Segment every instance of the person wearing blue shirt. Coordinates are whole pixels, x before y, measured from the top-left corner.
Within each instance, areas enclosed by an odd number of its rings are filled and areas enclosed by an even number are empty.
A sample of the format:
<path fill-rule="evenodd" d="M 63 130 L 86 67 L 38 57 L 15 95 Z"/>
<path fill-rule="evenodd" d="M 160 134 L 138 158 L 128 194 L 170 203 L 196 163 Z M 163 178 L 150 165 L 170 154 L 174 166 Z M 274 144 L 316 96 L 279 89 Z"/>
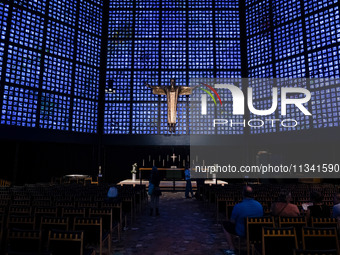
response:
<path fill-rule="evenodd" d="M 184 174 L 185 172 L 186 187 L 185 192 L 185 196 L 186 198 L 190 198 L 189 195 L 190 192 L 192 197 L 194 196 L 192 188 L 190 172 L 188 163 L 187 165 L 186 163 L 185 171 Z"/>
<path fill-rule="evenodd" d="M 245 219 L 248 217 L 263 217 L 263 208 L 261 204 L 257 201 L 253 199 L 253 189 L 249 186 L 245 186 L 243 190 L 243 201 L 235 205 L 233 209 L 230 221 L 223 222 L 223 230 L 225 234 L 227 241 L 229 245 L 229 250 L 224 250 L 224 254 L 235 255 L 235 248 L 233 243 L 231 235 L 237 235 L 241 237 L 246 237 L 246 232 Z"/>
<path fill-rule="evenodd" d="M 340 193 L 339 193 L 335 195 L 334 198 L 334 204 L 332 212 L 333 219 L 334 218 L 340 219 Z"/>

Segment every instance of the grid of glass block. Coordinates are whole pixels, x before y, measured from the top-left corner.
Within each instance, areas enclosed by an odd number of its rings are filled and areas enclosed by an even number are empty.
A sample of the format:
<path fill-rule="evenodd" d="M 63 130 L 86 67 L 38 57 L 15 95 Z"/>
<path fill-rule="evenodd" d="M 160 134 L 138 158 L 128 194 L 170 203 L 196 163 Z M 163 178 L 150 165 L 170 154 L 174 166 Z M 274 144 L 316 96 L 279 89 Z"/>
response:
<path fill-rule="evenodd" d="M 61 0 L 50 0 L 49 3 L 49 16 L 62 22 L 68 23 L 70 25 L 75 26 L 76 16 L 76 10 L 77 0 L 59 1 Z"/>
<path fill-rule="evenodd" d="M 189 68 L 194 69 L 212 69 L 214 64 L 213 47 L 213 41 L 209 40 L 199 40 L 197 41 L 189 41 Z"/>
<path fill-rule="evenodd" d="M 107 68 L 110 69 L 122 69 L 131 68 L 132 54 L 132 42 L 130 41 L 120 41 L 116 40 L 118 41 L 109 41 L 108 43 L 107 58 Z"/>
<path fill-rule="evenodd" d="M 3 58 L 5 43 L 0 41 L 0 74 L 3 74 L 2 73 L 3 62 Z M 0 81 L 1 83 L 2 75 L 0 75 Z"/>
<path fill-rule="evenodd" d="M 72 131 L 81 132 L 92 133 L 96 133 L 97 129 L 98 104 L 98 102 L 75 98 L 74 100 L 73 109 L 72 127 Z"/>
<path fill-rule="evenodd" d="M 212 21 L 213 23 L 212 17 L 213 19 L 212 11 L 208 10 L 203 11 L 199 10 L 192 10 L 191 12 L 190 10 L 188 14 L 189 18 L 189 38 L 212 38 L 213 36 L 213 28 Z"/>
<path fill-rule="evenodd" d="M 217 71 L 216 74 L 216 78 L 222 78 L 226 77 L 235 78 L 241 78 L 241 71 Z"/>
<path fill-rule="evenodd" d="M 273 114 L 264 116 L 256 115 L 252 113 L 250 113 L 250 117 L 249 121 L 246 121 L 246 123 L 247 127 L 249 123 L 250 134 L 256 134 L 267 133 L 276 132 L 277 128 L 276 129 L 277 123 L 276 121 L 270 121 L 270 119 L 277 119 L 275 116 L 275 111 Z M 273 100 L 269 99 L 267 100 L 253 101 L 254 108 L 258 110 L 266 110 L 271 108 L 272 104 L 272 101 Z"/>
<path fill-rule="evenodd" d="M 36 52 L 10 45 L 8 47 L 8 58 L 6 67 L 7 67 L 6 73 L 6 77 L 5 82 L 9 83 L 38 88 L 39 86 L 39 77 L 41 68 L 40 65 L 41 54 Z"/>
<path fill-rule="evenodd" d="M 214 104 L 208 102 L 207 107 L 207 115 L 201 115 L 201 103 L 190 103 L 189 108 L 190 106 L 189 115 L 189 134 L 193 135 L 194 134 L 207 134 L 205 135 L 215 134 L 215 129 L 213 126 L 213 121 L 215 117 L 215 113 Z"/>
<path fill-rule="evenodd" d="M 177 111 L 176 126 L 176 134 L 187 134 L 187 108 L 185 103 L 178 103 Z M 161 116 L 160 130 L 160 134 L 170 134 L 167 121 L 167 114 L 168 116 L 167 109 L 167 104 L 163 103 L 161 106 L 160 112 Z"/>
<path fill-rule="evenodd" d="M 339 11 L 338 6 L 319 12 L 314 14 L 306 17 L 306 29 L 307 49 L 308 51 L 314 49 L 318 48 L 339 42 L 340 42 L 340 33 L 338 32 L 340 28 L 340 24 Z"/>
<path fill-rule="evenodd" d="M 113 103 L 109 102 L 111 103 L 105 103 L 104 120 L 104 133 L 107 134 L 129 134 L 130 120 L 130 116 L 131 112 L 130 105 L 129 103 Z"/>
<path fill-rule="evenodd" d="M 215 20 L 216 38 L 238 38 L 240 37 L 239 12 L 238 10 L 217 10 L 215 14 Z"/>
<path fill-rule="evenodd" d="M 216 41 L 216 68 L 221 69 L 241 69 L 241 54 L 240 41 L 238 40 L 218 40 L 220 41 Z"/>
<path fill-rule="evenodd" d="M 69 94 L 71 93 L 72 75 L 72 63 L 68 61 L 54 57 L 46 56 L 44 60 L 44 77 L 42 87 L 44 90 L 48 90 L 52 92 L 56 92 L 60 93 Z"/>
<path fill-rule="evenodd" d="M 141 10 L 140 12 L 139 9 L 136 13 L 135 22 L 135 38 L 158 38 L 159 36 L 159 11 Z"/>
<path fill-rule="evenodd" d="M 317 51 L 308 54 L 308 60 L 310 77 L 320 78 L 325 77 L 334 77 L 339 78 L 340 76 L 339 68 L 340 64 L 340 46 L 336 47 L 335 45 L 334 47 L 332 47 Z M 315 87 L 310 87 L 313 88 Z"/>
<path fill-rule="evenodd" d="M 261 0 L 255 5 L 251 6 L 246 10 L 247 32 L 247 36 L 248 36 L 261 32 L 268 30 L 272 25 L 270 20 L 269 9 L 270 9 L 269 4 L 269 0 Z"/>
<path fill-rule="evenodd" d="M 91 3 L 86 0 L 79 0 L 80 2 L 79 18 L 79 22 L 78 24 L 79 28 L 87 32 L 93 33 L 94 34 L 100 36 L 102 31 L 102 7 L 100 7 Z"/>
<path fill-rule="evenodd" d="M 248 77 L 251 78 L 270 78 L 274 77 L 273 73 L 273 69 L 272 65 L 265 65 L 263 66 L 262 66 L 251 69 L 248 70 Z"/>
<path fill-rule="evenodd" d="M 299 21 L 295 21 L 279 27 L 274 30 L 275 57 L 277 59 L 289 57 L 303 52 L 303 38 L 302 23 L 300 19 Z"/>
<path fill-rule="evenodd" d="M 214 96 L 218 106 L 218 109 L 222 108 L 224 109 L 225 108 L 224 103 L 233 101 L 233 98 L 231 93 L 229 89 L 223 88 L 216 88 L 214 85 L 214 84 L 208 82 L 207 84 L 213 87 L 215 87 L 214 88 L 220 97 L 223 104 L 221 106 L 219 100 L 214 94 Z M 235 79 L 225 78 L 226 76 L 222 77 L 224 78 L 215 79 L 214 83 L 217 84 L 232 84 L 242 89 L 242 80 L 240 79 Z M 201 86 L 201 88 L 203 88 L 209 91 L 213 94 L 213 93 L 209 88 Z"/>
<path fill-rule="evenodd" d="M 210 8 L 214 7 L 212 5 L 212 0 L 189 0 L 188 3 L 188 7 L 191 8 Z"/>
<path fill-rule="evenodd" d="M 273 87 L 277 87 L 276 86 L 273 79 L 250 79 L 248 84 L 249 85 L 247 86 L 252 88 L 253 96 L 253 100 L 268 98 L 272 98 L 273 94 Z"/>
<path fill-rule="evenodd" d="M 186 13 L 185 11 L 181 11 L 163 10 L 162 13 L 162 38 L 185 38 L 186 36 Z"/>
<path fill-rule="evenodd" d="M 225 135 L 227 134 L 232 135 L 243 134 L 244 132 L 244 116 L 242 115 L 232 115 L 232 111 L 233 107 L 232 108 L 232 103 L 226 103 L 224 102 L 222 107 L 217 108 L 216 115 L 216 119 L 220 119 L 227 120 L 227 123 L 222 125 L 216 125 L 216 134 L 221 135 Z"/>
<path fill-rule="evenodd" d="M 40 118 L 40 122 L 39 124 L 40 128 L 52 129 L 61 130 L 65 130 L 65 131 L 69 130 L 69 121 L 70 115 L 69 117 L 70 103 L 70 97 L 48 93 L 43 92 L 41 97 Z"/>
<path fill-rule="evenodd" d="M 162 7 L 165 8 L 185 8 L 186 6 L 186 1 L 184 0 L 176 0 L 178 1 L 170 0 L 162 0 Z"/>
<path fill-rule="evenodd" d="M 37 104 L 38 92 L 32 90 L 10 86 L 5 85 L 4 89 L 1 120 L 1 124 L 21 126 L 30 127 L 35 127 L 35 125 L 37 114 Z"/>
<path fill-rule="evenodd" d="M 272 60 L 271 45 L 271 38 L 270 34 L 261 34 L 247 39 L 248 64 L 248 67 L 253 67 L 268 63 Z"/>
<path fill-rule="evenodd" d="M 46 0 L 31 0 L 33 1 L 25 0 L 14 0 L 13 2 L 20 7 L 24 7 L 30 10 L 31 10 L 45 14 L 46 4 Z"/>
<path fill-rule="evenodd" d="M 7 27 L 8 11 L 8 5 L 3 4 L 5 3 L 0 2 L 0 39 L 5 40 L 5 38 Z"/>
<path fill-rule="evenodd" d="M 130 101 L 131 99 L 131 71 L 108 71 L 106 77 L 105 98 L 105 100 L 110 101 Z"/>
<path fill-rule="evenodd" d="M 55 55 L 71 59 L 73 58 L 74 50 L 74 45 L 75 29 L 62 24 L 50 20 L 48 22 L 46 40 L 46 51 Z"/>
<path fill-rule="evenodd" d="M 292 20 L 297 18 L 301 16 L 301 11 L 300 0 L 286 0 L 282 1 L 278 0 L 272 0 L 273 11 L 273 22 L 274 26 L 280 25 L 281 24 Z"/>
<path fill-rule="evenodd" d="M 112 8 L 133 8 L 133 1 L 129 0 L 110 0 L 109 3 L 109 7 Z"/>
<path fill-rule="evenodd" d="M 157 0 L 136 0 L 136 7 L 139 8 L 158 8 L 160 7 L 159 2 L 161 1 Z"/>
<path fill-rule="evenodd" d="M 302 113 L 300 109 L 298 109 L 295 105 L 289 104 L 287 105 L 286 106 L 286 115 L 281 117 L 282 120 L 287 119 L 285 120 L 288 120 L 283 123 L 285 126 L 281 125 L 280 124 L 278 130 L 281 131 L 288 131 L 301 130 L 310 129 L 310 122 L 312 118 L 311 116 L 307 116 Z M 289 127 L 295 125 L 295 121 L 289 121 L 289 119 L 294 120 L 296 120 L 297 124 L 295 127 Z M 308 105 L 304 103 L 305 108 L 309 111 Z M 281 100 L 279 97 L 279 103 L 281 106 Z M 281 113 L 281 108 L 279 111 L 280 115 Z"/>
<path fill-rule="evenodd" d="M 158 41 L 145 41 L 137 40 L 135 41 L 134 56 L 134 68 L 139 69 L 148 69 L 152 68 L 157 69 L 159 64 L 159 58 L 158 51 L 159 45 Z"/>
<path fill-rule="evenodd" d="M 318 10 L 323 8 L 327 7 L 336 3 L 338 3 L 338 0 L 310 0 L 306 1 L 306 0 L 302 2 L 304 2 L 304 7 L 305 11 L 307 14 Z"/>
<path fill-rule="evenodd" d="M 76 64 L 75 76 L 75 80 L 74 95 L 77 96 L 87 98 L 94 100 L 98 100 L 99 88 L 99 70 L 95 68 L 90 67 L 79 64 Z"/>
<path fill-rule="evenodd" d="M 117 41 L 120 39 L 127 39 L 132 38 L 133 34 L 133 22 L 132 24 L 133 18 L 133 13 L 132 11 L 124 10 L 110 10 L 109 14 L 108 29 L 108 40 L 112 40 Z"/>
<path fill-rule="evenodd" d="M 158 86 L 158 72 L 156 71 L 135 71 L 133 75 L 133 100 L 136 101 L 158 101 L 158 96 L 152 94 L 152 89 L 148 88 L 145 84 L 146 83 L 152 86 Z"/>
<path fill-rule="evenodd" d="M 303 54 L 302 56 L 298 56 L 293 58 L 286 59 L 275 63 L 276 67 L 276 77 L 288 77 L 292 78 L 301 77 L 306 77 L 305 60 Z"/>
<path fill-rule="evenodd" d="M 175 41 L 162 41 L 161 46 L 161 68 L 166 69 L 185 69 L 186 65 L 186 42 L 184 41 L 177 40 Z"/>
<path fill-rule="evenodd" d="M 39 50 L 41 50 L 43 38 L 44 18 L 29 11 L 17 9 L 18 8 L 13 8 L 12 19 L 10 33 L 10 42 L 16 43 L 21 45 Z"/>
<path fill-rule="evenodd" d="M 223 0 L 215 0 L 215 7 L 218 8 L 238 8 L 239 6 L 238 1 L 228 0 L 229 1 Z"/>
<path fill-rule="evenodd" d="M 157 134 L 158 124 L 158 107 L 157 103 L 133 103 L 132 106 L 132 134 Z"/>
<path fill-rule="evenodd" d="M 335 88 L 331 88 L 314 91 L 312 91 L 311 110 L 312 115 L 313 119 L 313 127 L 316 128 L 339 127 L 339 123 L 340 101 L 338 100 L 340 96 L 340 86 Z"/>
<path fill-rule="evenodd" d="M 76 60 L 96 67 L 99 67 L 100 61 L 100 48 L 101 42 L 100 38 L 91 35 L 87 33 L 81 32 L 78 33 L 77 48 L 77 56 Z"/>
<path fill-rule="evenodd" d="M 259 0 L 246 0 L 245 2 L 246 6 L 248 6 L 253 4 Z M 222 1 L 223 0 L 221 0 L 221 1 Z"/>

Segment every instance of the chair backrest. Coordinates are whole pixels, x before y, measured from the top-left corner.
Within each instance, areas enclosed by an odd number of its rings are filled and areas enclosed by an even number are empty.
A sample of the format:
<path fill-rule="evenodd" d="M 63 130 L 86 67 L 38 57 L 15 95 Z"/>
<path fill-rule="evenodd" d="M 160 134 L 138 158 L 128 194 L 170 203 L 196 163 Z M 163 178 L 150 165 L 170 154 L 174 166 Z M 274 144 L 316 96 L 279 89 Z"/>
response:
<path fill-rule="evenodd" d="M 303 247 L 303 249 L 308 250 L 326 250 L 335 249 L 339 252 L 339 247 L 337 233 L 336 228 L 320 228 L 304 227 L 302 231 Z"/>
<path fill-rule="evenodd" d="M 319 228 L 326 228 L 333 227 L 337 228 L 338 224 L 338 220 L 335 218 L 322 218 L 312 217 L 311 220 L 312 227 Z"/>
<path fill-rule="evenodd" d="M 49 230 L 48 245 L 48 250 L 52 252 L 53 255 L 83 255 L 83 232 L 81 231 L 67 231 L 55 230 L 51 230 L 50 232 Z"/>
<path fill-rule="evenodd" d="M 249 218 L 249 216 L 246 221 L 246 223 L 247 243 L 261 243 L 262 241 L 262 228 L 265 227 L 274 227 L 274 221 L 273 217 L 253 217 Z"/>
<path fill-rule="evenodd" d="M 15 228 L 30 230 L 34 230 L 35 228 L 35 217 L 22 215 L 24 216 L 18 215 L 9 215 L 7 221 L 7 227 L 8 229 Z"/>
<path fill-rule="evenodd" d="M 338 254 L 337 250 L 295 250 L 294 253 L 294 255 L 338 255 Z"/>
<path fill-rule="evenodd" d="M 282 228 L 268 228 L 264 227 L 262 235 L 262 255 L 293 255 L 295 249 L 297 249 L 297 241 L 295 229 L 294 227 Z"/>
<path fill-rule="evenodd" d="M 102 227 L 104 231 L 109 231 L 109 233 L 112 233 L 113 220 L 112 217 L 112 209 L 106 208 L 99 209 L 95 208 L 90 208 L 89 213 L 89 217 L 101 217 L 102 219 Z"/>
<path fill-rule="evenodd" d="M 102 218 L 97 217 L 87 218 L 81 218 L 75 217 L 74 220 L 73 229 L 76 230 L 80 230 L 84 232 L 84 245 L 91 244 L 101 244 L 102 238 Z"/>
<path fill-rule="evenodd" d="M 298 242 L 299 243 L 303 242 L 302 241 L 302 228 L 307 226 L 307 222 L 306 217 L 300 216 L 298 217 L 279 217 L 279 228 L 286 227 L 294 227 L 295 229 Z"/>
<path fill-rule="evenodd" d="M 40 229 L 43 231 L 48 231 L 54 229 L 64 230 L 67 231 L 69 226 L 69 219 L 66 217 L 57 217 L 43 216 L 41 219 L 40 225 Z"/>
<path fill-rule="evenodd" d="M 8 214 L 11 215 L 23 215 L 30 216 L 32 211 L 32 207 L 28 206 L 10 206 L 9 209 Z"/>
<path fill-rule="evenodd" d="M 7 235 L 8 250 L 14 252 L 33 252 L 38 254 L 40 252 L 41 244 L 41 232 L 38 230 L 32 230 L 14 229 L 10 229 Z"/>

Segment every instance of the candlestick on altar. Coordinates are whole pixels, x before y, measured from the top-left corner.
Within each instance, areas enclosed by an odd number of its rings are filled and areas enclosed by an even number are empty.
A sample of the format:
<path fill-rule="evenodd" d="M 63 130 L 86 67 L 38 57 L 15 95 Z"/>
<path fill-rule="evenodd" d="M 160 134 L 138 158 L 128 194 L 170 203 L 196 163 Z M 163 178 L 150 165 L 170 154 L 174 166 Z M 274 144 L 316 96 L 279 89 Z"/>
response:
<path fill-rule="evenodd" d="M 203 159 L 203 166 L 205 166 L 205 161 Z"/>
<path fill-rule="evenodd" d="M 192 164 L 195 165 L 194 160 L 193 160 Z"/>
<path fill-rule="evenodd" d="M 151 162 L 151 155 L 149 155 L 149 162 Z"/>
<path fill-rule="evenodd" d="M 161 162 L 161 155 L 159 155 L 159 162 Z"/>
<path fill-rule="evenodd" d="M 145 162 L 143 158 L 143 164 L 141 165 L 145 166 Z"/>
<path fill-rule="evenodd" d="M 185 167 L 185 160 L 183 160 L 183 167 Z"/>
<path fill-rule="evenodd" d="M 153 160 L 153 166 L 155 166 L 155 160 Z"/>
<path fill-rule="evenodd" d="M 179 163 L 181 161 L 180 156 L 179 154 L 178 159 Z"/>
<path fill-rule="evenodd" d="M 169 155 L 167 155 L 167 161 L 169 161 Z"/>
<path fill-rule="evenodd" d="M 165 165 L 165 160 L 163 158 L 163 168 Z"/>

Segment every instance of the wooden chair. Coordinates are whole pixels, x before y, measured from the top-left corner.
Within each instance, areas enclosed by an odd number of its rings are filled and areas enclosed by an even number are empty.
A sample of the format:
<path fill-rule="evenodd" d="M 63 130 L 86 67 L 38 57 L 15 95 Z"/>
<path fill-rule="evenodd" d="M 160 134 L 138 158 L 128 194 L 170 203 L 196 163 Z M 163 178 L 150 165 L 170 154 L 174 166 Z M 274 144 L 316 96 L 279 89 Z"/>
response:
<path fill-rule="evenodd" d="M 113 221 L 113 217 L 112 208 L 104 208 L 100 209 L 94 208 L 90 208 L 89 215 L 91 217 L 101 217 L 103 220 L 103 231 L 106 232 L 110 233 L 111 237 L 113 236 L 113 232 L 117 230 L 118 240 L 120 240 L 120 233 L 119 224 L 115 224 Z"/>
<path fill-rule="evenodd" d="M 83 232 L 81 231 L 69 231 L 55 230 L 51 230 L 50 232 L 49 230 L 48 241 L 48 250 L 54 255 L 84 255 L 83 246 Z"/>
<path fill-rule="evenodd" d="M 282 228 L 268 228 L 264 227 L 262 235 L 262 255 L 293 255 L 294 250 L 298 248 L 297 241 L 296 233 L 294 227 Z"/>
<path fill-rule="evenodd" d="M 295 250 L 294 253 L 294 255 L 338 255 L 337 251 L 335 250 Z"/>
<path fill-rule="evenodd" d="M 338 226 L 338 220 L 335 218 L 320 218 L 312 217 L 311 220 L 312 227 L 317 228 L 328 228 L 333 227 L 337 228 Z"/>
<path fill-rule="evenodd" d="M 82 230 L 84 233 L 84 243 L 85 245 L 90 244 L 99 244 L 99 255 L 103 255 L 103 243 L 107 242 L 108 252 L 110 255 L 111 247 L 111 236 L 109 232 L 103 233 L 102 222 L 102 218 L 80 218 L 76 217 L 74 220 L 74 230 Z"/>
<path fill-rule="evenodd" d="M 10 229 L 7 236 L 8 248 L 8 253 L 21 252 L 27 252 L 32 253 L 39 254 L 41 249 L 41 232 L 38 230 L 30 230 L 14 229 Z"/>
<path fill-rule="evenodd" d="M 279 225 L 278 223 L 279 228 L 290 227 L 294 227 L 296 232 L 297 239 L 299 244 L 302 244 L 302 229 L 303 227 L 307 227 L 307 222 L 306 217 L 300 216 L 298 217 L 279 217 Z"/>
<path fill-rule="evenodd" d="M 8 214 L 11 215 L 23 215 L 30 216 L 32 213 L 32 207 L 28 206 L 10 206 L 9 209 Z"/>
<path fill-rule="evenodd" d="M 265 227 L 270 227 L 274 228 L 274 221 L 273 217 L 257 217 L 251 218 L 247 217 L 246 221 L 246 225 L 247 245 L 247 254 L 250 255 L 250 251 L 252 250 L 252 254 L 254 255 L 256 248 L 257 250 L 261 249 L 262 235 L 262 228 Z"/>
<path fill-rule="evenodd" d="M 12 215 L 9 215 L 7 221 L 7 229 L 15 228 L 29 230 L 34 230 L 35 228 L 35 217 L 31 216 Z"/>
<path fill-rule="evenodd" d="M 85 208 L 62 208 L 62 217 L 67 217 L 69 218 L 69 222 L 71 226 L 70 225 L 70 229 L 73 229 L 73 221 L 75 217 L 85 217 Z"/>
<path fill-rule="evenodd" d="M 303 245 L 303 249 L 306 250 L 326 250 L 335 249 L 338 253 L 339 251 L 339 247 L 337 233 L 336 228 L 320 228 L 304 227 L 302 233 Z"/>

